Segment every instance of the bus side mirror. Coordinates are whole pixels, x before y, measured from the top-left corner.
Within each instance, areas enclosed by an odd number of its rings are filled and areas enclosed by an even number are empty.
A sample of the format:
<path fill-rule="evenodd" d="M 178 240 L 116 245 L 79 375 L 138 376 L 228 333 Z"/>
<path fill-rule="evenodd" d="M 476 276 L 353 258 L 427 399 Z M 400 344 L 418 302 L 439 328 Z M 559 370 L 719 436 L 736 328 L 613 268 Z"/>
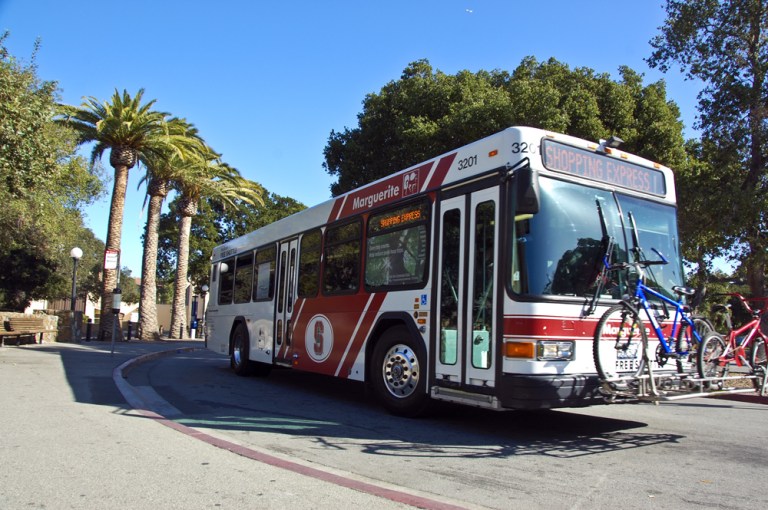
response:
<path fill-rule="evenodd" d="M 515 172 L 516 199 L 515 211 L 515 215 L 528 214 L 536 214 L 539 210 L 539 195 L 538 176 L 529 165 L 524 168 L 520 169 Z"/>

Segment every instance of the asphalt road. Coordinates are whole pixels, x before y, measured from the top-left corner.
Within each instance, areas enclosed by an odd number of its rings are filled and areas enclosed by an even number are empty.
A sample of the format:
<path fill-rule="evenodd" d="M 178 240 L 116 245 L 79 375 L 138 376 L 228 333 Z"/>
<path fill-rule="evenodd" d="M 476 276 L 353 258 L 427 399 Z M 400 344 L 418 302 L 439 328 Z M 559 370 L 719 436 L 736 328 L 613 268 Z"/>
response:
<path fill-rule="evenodd" d="M 438 406 L 427 419 L 409 420 L 390 416 L 365 394 L 362 384 L 278 369 L 267 378 L 240 378 L 230 373 L 226 359 L 204 350 L 185 351 L 200 344 L 129 344 L 120 344 L 114 358 L 99 344 L 80 346 L 61 344 L 0 349 L 0 385 L 13 391 L 0 393 L 2 437 L 0 462 L 11 469 L 0 470 L 0 508 L 75 508 L 127 506 L 133 508 L 283 507 L 344 509 L 374 504 L 375 508 L 521 508 L 760 508 L 768 503 L 760 482 L 768 473 L 765 462 L 768 440 L 765 424 L 768 405 L 719 399 L 697 399 L 662 405 L 620 405 L 535 413 L 497 413 L 455 406 Z M 166 356 L 123 364 L 143 353 L 171 350 Z M 111 379 L 116 368 L 127 376 Z M 124 400 L 123 393 L 139 410 L 133 410 Z"/>

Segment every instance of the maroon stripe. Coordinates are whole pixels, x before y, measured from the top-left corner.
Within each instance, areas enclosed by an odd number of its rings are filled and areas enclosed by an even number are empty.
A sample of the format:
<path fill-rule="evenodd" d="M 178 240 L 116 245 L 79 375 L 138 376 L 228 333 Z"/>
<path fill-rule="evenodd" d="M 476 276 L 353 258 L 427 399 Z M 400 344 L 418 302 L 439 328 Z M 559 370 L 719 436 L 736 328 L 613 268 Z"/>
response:
<path fill-rule="evenodd" d="M 369 334 L 374 321 L 386 297 L 386 293 L 375 293 L 368 310 L 363 310 L 363 315 L 361 324 L 357 331 L 356 337 L 350 340 L 353 342 L 346 357 L 343 362 L 339 374 L 340 377 L 346 377 L 345 374 L 349 374 L 351 368 L 359 354 Z"/>
<path fill-rule="evenodd" d="M 424 186 L 423 190 L 439 187 L 443 182 L 452 164 L 456 157 L 457 153 L 453 153 L 442 158 L 439 162 L 430 180 Z"/>

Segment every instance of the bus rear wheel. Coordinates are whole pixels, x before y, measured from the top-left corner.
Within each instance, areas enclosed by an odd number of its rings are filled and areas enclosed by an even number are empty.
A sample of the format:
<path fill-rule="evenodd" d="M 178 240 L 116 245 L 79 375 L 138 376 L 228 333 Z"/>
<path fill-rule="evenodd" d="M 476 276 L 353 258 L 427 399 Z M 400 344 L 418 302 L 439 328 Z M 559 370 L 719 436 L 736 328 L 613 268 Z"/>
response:
<path fill-rule="evenodd" d="M 372 386 L 374 394 L 390 413 L 400 416 L 414 417 L 423 413 L 429 400 L 426 390 L 426 371 L 426 356 L 423 344 L 420 339 L 414 339 L 405 326 L 397 326 L 387 330 L 374 347 L 371 364 Z"/>
<path fill-rule="evenodd" d="M 239 376 L 249 376 L 253 374 L 254 369 L 254 365 L 249 358 L 249 337 L 246 326 L 242 323 L 238 323 L 232 335 L 232 344 L 230 361 L 230 365 L 233 371 Z"/>

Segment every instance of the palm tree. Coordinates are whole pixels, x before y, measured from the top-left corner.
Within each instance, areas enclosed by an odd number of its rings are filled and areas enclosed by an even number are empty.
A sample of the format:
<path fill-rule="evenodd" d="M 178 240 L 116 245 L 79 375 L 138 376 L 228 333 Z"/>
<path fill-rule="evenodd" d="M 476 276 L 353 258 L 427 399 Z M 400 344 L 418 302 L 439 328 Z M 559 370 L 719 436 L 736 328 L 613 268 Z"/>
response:
<path fill-rule="evenodd" d="M 165 121 L 167 114 L 153 110 L 155 99 L 142 104 L 144 89 L 140 89 L 133 98 L 125 89 L 121 96 L 116 89 L 110 101 L 101 102 L 93 97 L 86 98 L 80 106 L 59 105 L 59 115 L 56 120 L 75 129 L 79 136 L 79 143 L 95 142 L 91 156 L 91 165 L 101 158 L 106 150 L 110 148 L 110 163 L 114 170 L 114 181 L 105 251 L 120 251 L 124 207 L 129 170 L 139 161 L 152 157 L 160 157 L 170 150 Z M 113 323 L 111 311 L 113 289 L 117 287 L 118 269 L 105 269 L 102 285 L 102 300 L 99 338 L 104 339 L 111 334 Z"/>
<path fill-rule="evenodd" d="M 258 202 L 263 205 L 263 188 L 256 183 L 242 178 L 237 170 L 222 162 L 219 155 L 205 145 L 198 161 L 190 162 L 182 179 L 175 181 L 175 186 L 181 194 L 179 210 L 179 239 L 177 255 L 177 269 L 175 277 L 170 337 L 182 339 L 186 314 L 185 303 L 189 257 L 189 237 L 191 229 L 192 218 L 197 212 L 199 201 L 203 196 L 223 204 L 236 207 L 240 204 L 252 204 Z"/>
<path fill-rule="evenodd" d="M 157 303 L 157 275 L 158 229 L 163 201 L 167 196 L 171 187 L 171 180 L 181 180 L 187 165 L 185 161 L 203 144 L 196 128 L 183 119 L 173 118 L 168 123 L 168 131 L 173 140 L 173 145 L 176 149 L 160 157 L 151 156 L 146 159 L 145 164 L 147 171 L 139 184 L 147 182 L 147 194 L 149 204 L 144 239 L 142 264 L 141 293 L 139 308 L 139 339 L 144 340 L 152 340 L 158 338 Z"/>

